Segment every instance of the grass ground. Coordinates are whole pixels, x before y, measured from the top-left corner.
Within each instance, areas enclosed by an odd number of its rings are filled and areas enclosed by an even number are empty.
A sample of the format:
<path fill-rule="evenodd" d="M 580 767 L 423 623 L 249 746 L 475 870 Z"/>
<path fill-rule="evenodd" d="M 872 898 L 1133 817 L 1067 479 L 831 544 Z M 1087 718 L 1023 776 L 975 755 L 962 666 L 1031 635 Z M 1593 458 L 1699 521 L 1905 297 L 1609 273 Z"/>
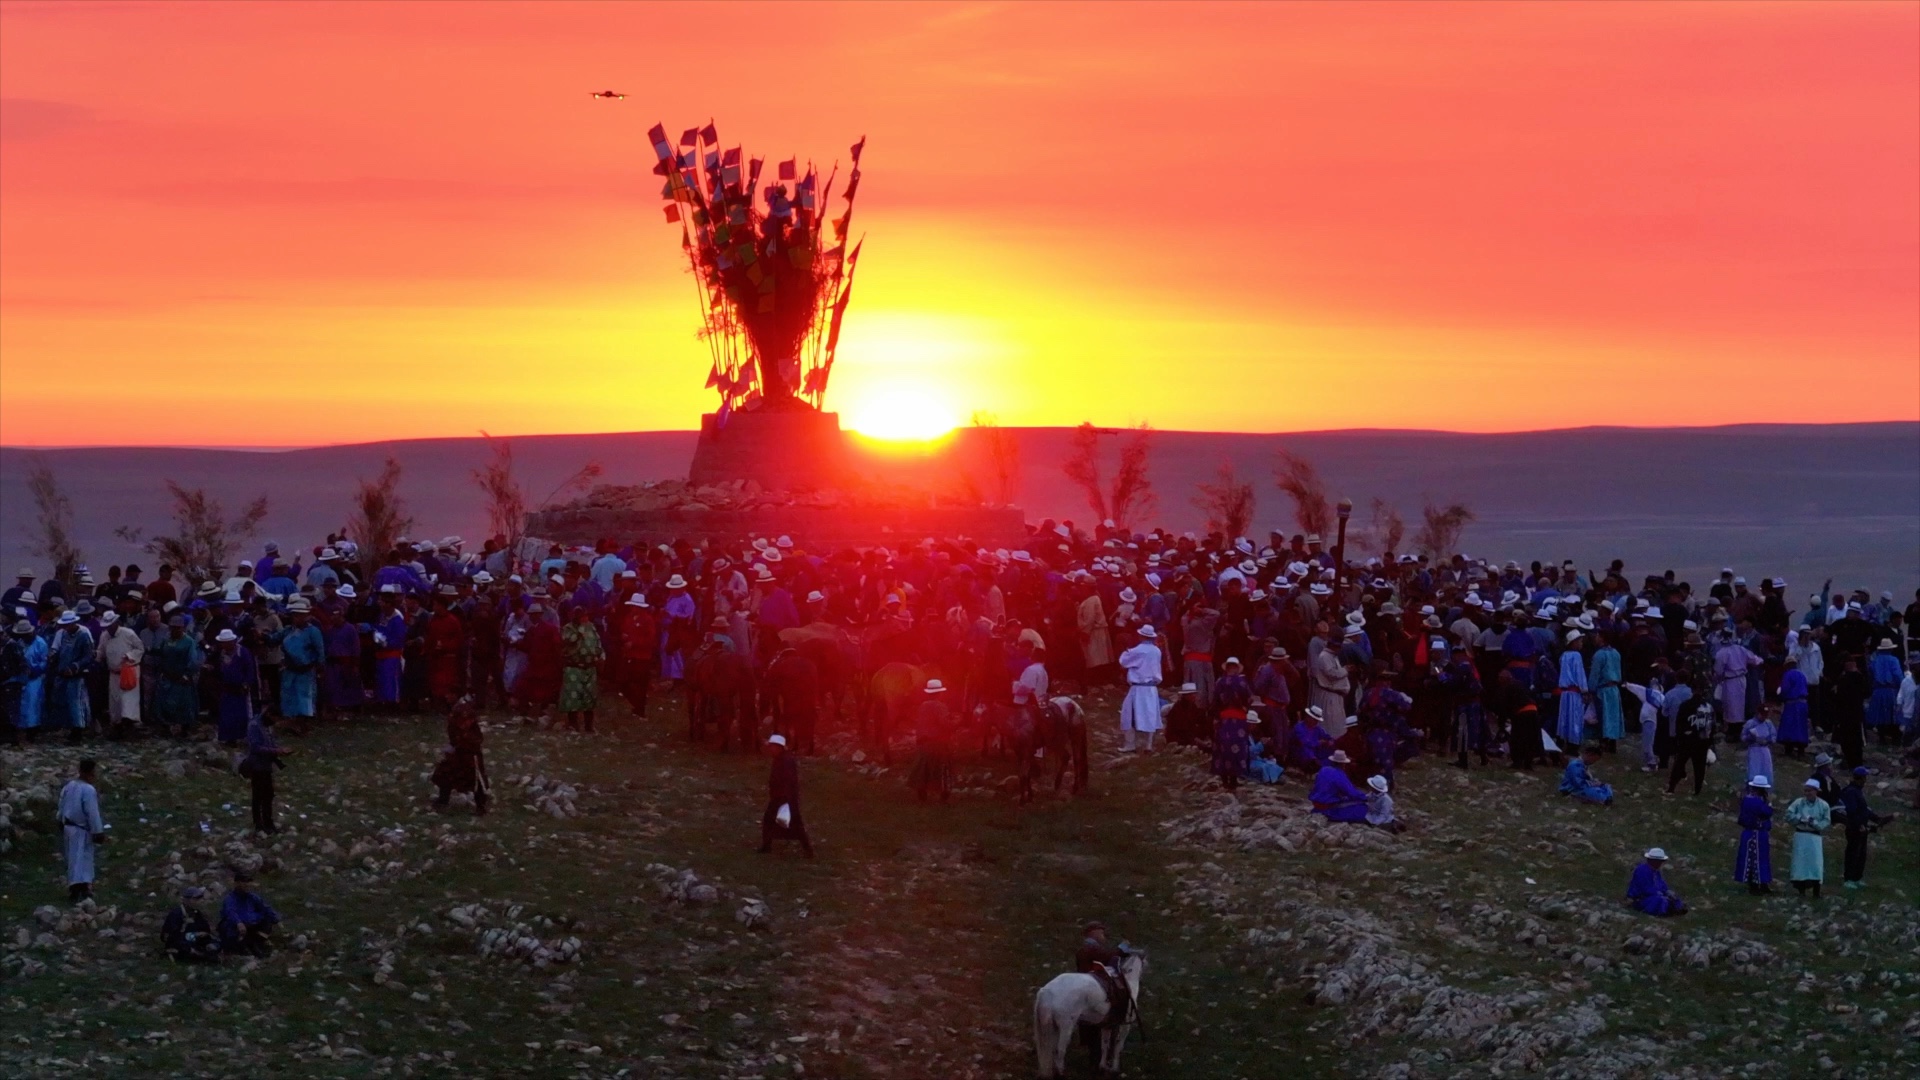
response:
<path fill-rule="evenodd" d="M 1005 763 L 966 764 L 952 805 L 915 805 L 900 775 L 838 753 L 802 764 L 806 811 L 820 857 L 754 854 L 766 762 L 688 746 L 675 698 L 642 723 L 609 701 L 602 734 L 587 738 L 490 722 L 488 756 L 499 802 L 491 815 L 431 809 L 426 778 L 442 739 L 434 719 L 362 720 L 311 735 L 280 779 L 283 834 L 267 842 L 248 835 L 245 785 L 202 748 L 162 742 L 101 746 L 103 812 L 116 827 L 101 860 L 98 914 L 69 912 L 44 804 L 0 866 L 0 1075 L 456 1075 L 996 1078 L 1031 1074 L 1031 993 L 1068 963 L 1082 919 L 1098 916 L 1149 951 L 1144 1038 L 1129 1044 L 1128 1075 L 1167 1077 L 1566 1075 L 1911 1075 L 1920 1027 L 1920 883 L 1912 821 L 1880 836 L 1869 891 L 1804 902 L 1790 893 L 1754 900 L 1731 884 L 1730 766 L 1699 800 L 1658 795 L 1653 779 L 1602 764 L 1622 793 L 1613 809 L 1567 807 L 1548 778 L 1420 764 L 1402 775 L 1406 836 L 1314 826 L 1294 781 L 1232 798 L 1214 789 L 1191 750 L 1125 757 L 1097 730 L 1093 795 L 1018 808 L 998 789 Z M 292 940 L 268 959 L 202 969 L 174 966 L 156 950 L 157 922 L 181 882 L 222 883 L 231 864 L 254 865 Z M 1626 916 L 1613 902 L 1639 849 L 1655 842 L 1676 855 L 1671 876 L 1697 913 L 1663 926 Z M 579 938 L 578 960 L 536 965 L 477 953 L 471 905 L 480 922 L 552 945 Z M 41 746 L 5 754 L 4 786 L 33 794 L 71 766 L 72 750 Z M 764 925 L 740 920 L 747 899 L 765 902 Z M 1839 839 L 1830 842 L 1829 880 L 1838 879 Z M 686 870 L 716 891 L 687 891 Z"/>

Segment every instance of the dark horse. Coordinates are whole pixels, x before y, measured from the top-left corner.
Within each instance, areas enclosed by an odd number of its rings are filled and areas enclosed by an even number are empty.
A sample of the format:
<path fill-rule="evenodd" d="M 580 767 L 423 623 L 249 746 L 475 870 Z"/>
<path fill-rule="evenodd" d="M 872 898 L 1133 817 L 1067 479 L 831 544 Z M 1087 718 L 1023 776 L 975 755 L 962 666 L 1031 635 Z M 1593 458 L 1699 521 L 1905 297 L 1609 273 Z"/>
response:
<path fill-rule="evenodd" d="M 709 644 L 701 648 L 687 663 L 685 686 L 689 720 L 690 739 L 696 743 L 702 741 L 707 724 L 717 725 L 721 739 L 721 752 L 727 752 L 736 726 L 742 750 L 754 751 L 758 726 L 754 671 L 751 663 L 746 657 L 723 646 Z"/>

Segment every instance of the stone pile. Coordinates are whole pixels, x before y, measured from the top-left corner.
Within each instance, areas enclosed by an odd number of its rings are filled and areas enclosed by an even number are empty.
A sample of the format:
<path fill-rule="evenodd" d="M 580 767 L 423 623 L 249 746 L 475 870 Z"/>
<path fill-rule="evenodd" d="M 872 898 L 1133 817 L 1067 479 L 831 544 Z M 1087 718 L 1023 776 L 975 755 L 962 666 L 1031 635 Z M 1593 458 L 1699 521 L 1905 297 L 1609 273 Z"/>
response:
<path fill-rule="evenodd" d="M 457 931 L 473 937 L 475 950 L 483 957 L 522 963 L 537 969 L 577 962 L 585 946 L 580 937 L 564 932 L 576 928 L 570 919 L 528 915 L 522 905 L 512 904 L 500 913 L 483 903 L 451 907 L 444 917 Z"/>
<path fill-rule="evenodd" d="M 749 511 L 803 508 L 825 509 L 916 508 L 943 505 L 927 492 L 899 486 L 871 485 L 850 489 L 825 489 L 805 491 L 773 491 L 765 488 L 751 478 L 697 485 L 683 479 L 668 479 L 631 485 L 600 484 L 567 505 L 552 508 L 557 511 Z"/>

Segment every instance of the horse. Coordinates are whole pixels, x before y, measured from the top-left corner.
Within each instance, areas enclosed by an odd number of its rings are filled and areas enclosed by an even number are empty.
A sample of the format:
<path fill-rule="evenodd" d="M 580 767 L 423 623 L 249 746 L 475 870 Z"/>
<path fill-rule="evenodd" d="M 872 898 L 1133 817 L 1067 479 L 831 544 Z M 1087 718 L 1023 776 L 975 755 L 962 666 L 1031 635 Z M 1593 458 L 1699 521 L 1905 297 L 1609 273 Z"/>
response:
<path fill-rule="evenodd" d="M 754 736 L 758 727 L 753 666 L 744 656 L 722 647 L 705 647 L 688 662 L 685 684 L 690 741 L 701 742 L 704 727 L 710 723 L 718 725 L 723 753 L 728 751 L 736 723 L 742 750 L 751 753 L 756 749 Z"/>
<path fill-rule="evenodd" d="M 1098 1037 L 1096 1072 L 1102 1078 L 1118 1077 L 1120 1053 L 1131 1028 L 1138 1022 L 1138 1003 L 1142 975 L 1147 965 L 1144 949 L 1128 952 L 1119 963 L 1120 976 L 1128 988 L 1131 1004 L 1126 1015 L 1107 1023 L 1112 1004 L 1102 983 L 1092 974 L 1073 972 L 1059 974 L 1037 991 L 1034 1004 L 1034 1036 L 1039 1076 L 1044 1080 L 1066 1077 L 1066 1058 L 1073 1040 L 1082 1025 L 1097 1025 Z"/>
<path fill-rule="evenodd" d="M 896 662 L 884 665 L 874 672 L 870 682 L 863 733 L 872 741 L 877 741 L 884 764 L 891 764 L 891 744 L 893 732 L 910 720 L 928 682 L 935 674 L 930 668 Z"/>
<path fill-rule="evenodd" d="M 790 648 L 810 660 L 816 669 L 822 706 L 831 699 L 831 711 L 825 714 L 828 719 L 837 721 L 850 707 L 857 718 L 860 708 L 859 691 L 864 681 L 860 675 L 860 660 L 863 649 L 862 640 L 844 627 L 817 621 L 806 626 L 782 629 L 778 636 L 782 647 Z"/>

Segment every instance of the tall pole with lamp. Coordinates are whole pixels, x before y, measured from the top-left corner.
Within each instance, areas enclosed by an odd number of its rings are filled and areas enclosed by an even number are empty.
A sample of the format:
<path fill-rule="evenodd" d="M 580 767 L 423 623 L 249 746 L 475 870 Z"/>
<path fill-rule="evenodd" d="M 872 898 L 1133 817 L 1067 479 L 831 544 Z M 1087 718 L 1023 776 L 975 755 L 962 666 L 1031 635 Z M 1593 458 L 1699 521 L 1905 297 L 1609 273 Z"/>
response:
<path fill-rule="evenodd" d="M 1338 530 L 1334 552 L 1336 576 L 1334 586 L 1334 600 L 1336 605 L 1343 604 L 1346 565 L 1345 552 L 1345 542 L 1348 523 L 1353 510 L 1352 500 L 1343 497 L 1337 504 Z"/>

